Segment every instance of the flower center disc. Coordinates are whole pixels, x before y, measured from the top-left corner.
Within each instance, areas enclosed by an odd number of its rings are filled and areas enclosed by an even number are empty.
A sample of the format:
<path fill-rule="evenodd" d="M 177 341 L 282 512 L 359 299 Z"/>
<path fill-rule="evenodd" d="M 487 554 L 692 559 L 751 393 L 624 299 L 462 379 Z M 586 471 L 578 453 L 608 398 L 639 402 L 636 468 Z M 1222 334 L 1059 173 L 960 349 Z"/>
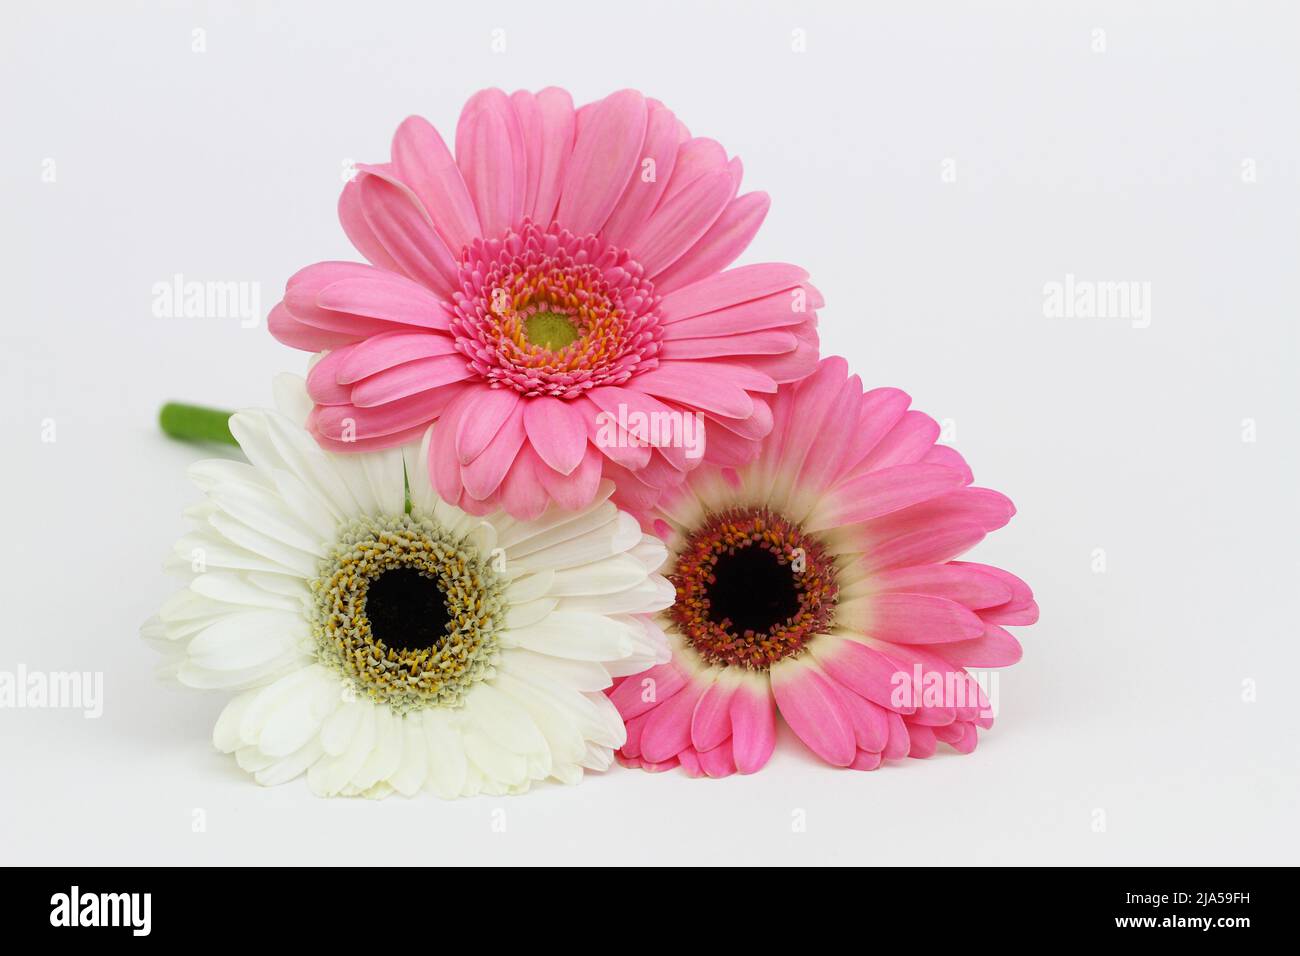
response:
<path fill-rule="evenodd" d="M 527 318 L 525 325 L 525 333 L 530 344 L 541 347 L 553 352 L 561 350 L 576 341 L 579 336 L 578 331 L 568 317 L 561 313 L 549 311 L 538 311 Z"/>
<path fill-rule="evenodd" d="M 821 543 L 781 516 L 763 508 L 731 510 L 711 516 L 688 536 L 669 577 L 676 589 L 677 599 L 668 613 L 675 626 L 708 664 L 727 666 L 737 665 L 760 670 L 801 651 L 812 637 L 827 630 L 833 618 L 837 592 L 834 562 Z"/>
<path fill-rule="evenodd" d="M 493 386 L 514 388 L 526 396 L 547 395 L 569 400 L 592 388 L 619 383 L 657 366 L 663 336 L 658 298 L 641 265 L 627 251 L 604 243 L 594 234 L 576 236 L 554 224 L 545 229 L 527 220 L 518 228 L 495 240 L 476 239 L 463 251 L 449 329 L 471 370 Z"/>
<path fill-rule="evenodd" d="M 418 708 L 458 706 L 469 688 L 494 673 L 504 612 L 503 586 L 490 564 L 465 540 L 455 536 L 432 518 L 418 513 L 358 520 L 342 529 L 331 553 L 321 561 L 318 577 L 311 584 L 314 599 L 313 624 L 317 660 L 338 671 L 352 688 L 400 714 Z"/>

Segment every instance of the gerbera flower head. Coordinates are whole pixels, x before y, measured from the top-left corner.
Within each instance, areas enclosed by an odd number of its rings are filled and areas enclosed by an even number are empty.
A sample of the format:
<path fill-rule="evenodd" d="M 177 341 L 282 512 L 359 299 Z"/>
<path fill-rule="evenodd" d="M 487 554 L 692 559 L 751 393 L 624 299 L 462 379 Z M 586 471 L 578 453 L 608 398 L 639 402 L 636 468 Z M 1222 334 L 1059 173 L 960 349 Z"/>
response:
<path fill-rule="evenodd" d="M 1005 495 L 971 485 L 972 473 L 956 450 L 936 444 L 940 427 L 896 388 L 863 389 L 841 358 L 829 358 L 799 384 L 780 388 L 773 404 L 773 425 L 756 460 L 737 468 L 703 465 L 641 515 L 643 524 L 667 541 L 676 601 L 660 615 L 672 649 L 672 660 L 617 682 L 609 694 L 627 722 L 628 740 L 617 756 L 623 763 L 656 771 L 679 766 L 692 775 L 722 776 L 761 769 L 774 751 L 776 712 L 811 750 L 829 764 L 870 771 L 887 758 L 931 756 L 940 741 L 965 754 L 976 748 L 978 729 L 992 726 L 991 703 L 967 667 L 999 667 L 1017 662 L 1022 648 L 1004 626 L 1032 624 L 1039 614 L 1030 589 L 1018 577 L 996 567 L 954 559 L 1009 520 L 1015 510 Z"/>
<path fill-rule="evenodd" d="M 317 794 L 381 796 L 429 789 L 440 796 L 519 792 L 545 777 L 575 783 L 586 769 L 605 769 L 624 737 L 622 720 L 603 692 L 614 679 L 668 658 L 666 644 L 650 614 L 672 603 L 672 587 L 655 572 L 666 556 L 663 545 L 611 502 L 608 481 L 581 511 L 548 510 L 537 521 L 518 521 L 499 512 L 475 517 L 438 498 L 426 474 L 429 441 L 346 457 L 319 448 L 303 427 L 311 406 L 301 379 L 284 375 L 276 384 L 280 411 L 243 411 L 230 418 L 230 429 L 250 461 L 200 461 L 191 474 L 207 498 L 189 513 L 195 529 L 177 543 L 170 565 L 189 580 L 144 627 L 144 635 L 165 653 L 164 671 L 190 686 L 238 692 L 218 718 L 213 741 L 263 784 L 278 784 L 304 773 Z"/>
<path fill-rule="evenodd" d="M 769 206 L 765 193 L 738 195 L 742 165 L 711 138 L 694 137 L 667 107 L 627 89 L 575 110 L 568 92 L 551 87 L 538 93 L 485 90 L 469 99 L 455 131 L 454 156 L 434 126 L 414 116 L 397 128 L 389 163 L 361 166 L 340 199 L 340 218 L 347 235 L 369 264 L 324 261 L 293 275 L 268 325 L 286 345 L 326 354 L 307 379 L 315 406 L 308 427 L 324 447 L 344 452 L 399 445 L 416 439 L 431 421 L 440 421 L 429 472 L 442 498 L 474 514 L 504 508 L 515 517 L 534 518 L 550 503 L 577 509 L 591 501 L 603 477 L 616 480 L 618 501 L 645 508 L 703 459 L 732 466 L 751 460 L 772 421 L 768 401 L 778 386 L 809 375 L 817 360 L 816 310 L 822 302 L 799 267 L 776 263 L 727 269 L 756 234 Z"/>

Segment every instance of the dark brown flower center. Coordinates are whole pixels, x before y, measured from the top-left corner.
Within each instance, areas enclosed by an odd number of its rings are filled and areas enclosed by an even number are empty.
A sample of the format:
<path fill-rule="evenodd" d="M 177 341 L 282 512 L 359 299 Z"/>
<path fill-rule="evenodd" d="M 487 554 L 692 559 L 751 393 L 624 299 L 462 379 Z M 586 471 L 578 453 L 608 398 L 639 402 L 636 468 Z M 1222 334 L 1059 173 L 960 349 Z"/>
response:
<path fill-rule="evenodd" d="M 670 576 L 678 595 L 669 615 L 678 630 L 709 664 L 765 669 L 783 658 L 799 653 L 813 636 L 824 632 L 832 622 L 837 592 L 833 559 L 818 541 L 781 516 L 763 508 L 731 510 L 711 516 L 687 537 Z"/>

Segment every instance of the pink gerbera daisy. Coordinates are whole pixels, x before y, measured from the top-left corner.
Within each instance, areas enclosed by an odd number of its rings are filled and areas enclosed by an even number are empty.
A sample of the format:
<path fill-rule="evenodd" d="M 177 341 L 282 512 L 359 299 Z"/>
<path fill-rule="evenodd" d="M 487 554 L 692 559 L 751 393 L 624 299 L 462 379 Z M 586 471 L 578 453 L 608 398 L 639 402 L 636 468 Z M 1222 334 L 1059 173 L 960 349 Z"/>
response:
<path fill-rule="evenodd" d="M 455 158 L 432 125 L 415 116 L 395 132 L 390 163 L 363 166 L 342 193 L 339 210 L 344 230 L 370 264 L 324 261 L 294 275 L 268 321 L 273 335 L 290 346 L 326 353 L 307 379 L 315 409 L 308 425 L 323 446 L 348 452 L 407 443 L 437 420 L 429 470 L 441 497 L 477 514 L 501 507 L 517 517 L 535 517 L 553 500 L 568 509 L 588 505 L 603 475 L 615 479 L 622 503 L 645 507 L 702 460 L 738 466 L 751 459 L 772 421 L 765 395 L 812 372 L 818 356 L 815 310 L 822 302 L 801 268 L 763 263 L 724 271 L 754 236 L 770 204 L 762 192 L 737 196 L 742 165 L 712 139 L 693 137 L 669 109 L 633 90 L 620 91 L 575 111 L 569 93 L 552 87 L 538 93 L 483 90 L 468 101 L 455 132 Z"/>
<path fill-rule="evenodd" d="M 692 775 L 722 776 L 759 770 L 774 751 L 776 711 L 811 750 L 833 765 L 870 771 L 887 758 L 929 757 L 940 741 L 965 754 L 976 747 L 977 729 L 992 726 L 990 702 L 967 668 L 1014 664 L 1022 648 L 1003 626 L 1032 624 L 1039 614 L 1030 590 L 1017 576 L 988 565 L 952 560 L 1009 520 L 1015 510 L 1005 495 L 971 486 L 971 472 L 958 452 L 935 443 L 940 427 L 896 388 L 864 390 L 841 358 L 828 358 L 802 383 L 781 388 L 773 404 L 774 423 L 757 459 L 736 469 L 705 464 L 641 516 L 645 526 L 667 540 L 671 557 L 665 571 L 677 590 L 676 603 L 660 615 L 674 650 L 671 661 L 619 682 L 609 693 L 627 723 L 628 739 L 619 756 L 624 764 L 658 770 L 680 766 Z"/>

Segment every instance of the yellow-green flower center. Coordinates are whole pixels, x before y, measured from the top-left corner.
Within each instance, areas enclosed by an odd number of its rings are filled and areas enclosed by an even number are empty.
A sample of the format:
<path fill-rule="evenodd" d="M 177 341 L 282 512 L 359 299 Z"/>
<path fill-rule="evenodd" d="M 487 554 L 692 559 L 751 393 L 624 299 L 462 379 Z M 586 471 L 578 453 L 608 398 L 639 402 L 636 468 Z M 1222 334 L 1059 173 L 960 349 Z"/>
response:
<path fill-rule="evenodd" d="M 559 351 L 576 341 L 579 336 L 578 330 L 568 316 L 560 313 L 548 311 L 539 311 L 527 317 L 525 324 L 525 333 L 530 344 L 544 348 L 550 351 Z"/>

